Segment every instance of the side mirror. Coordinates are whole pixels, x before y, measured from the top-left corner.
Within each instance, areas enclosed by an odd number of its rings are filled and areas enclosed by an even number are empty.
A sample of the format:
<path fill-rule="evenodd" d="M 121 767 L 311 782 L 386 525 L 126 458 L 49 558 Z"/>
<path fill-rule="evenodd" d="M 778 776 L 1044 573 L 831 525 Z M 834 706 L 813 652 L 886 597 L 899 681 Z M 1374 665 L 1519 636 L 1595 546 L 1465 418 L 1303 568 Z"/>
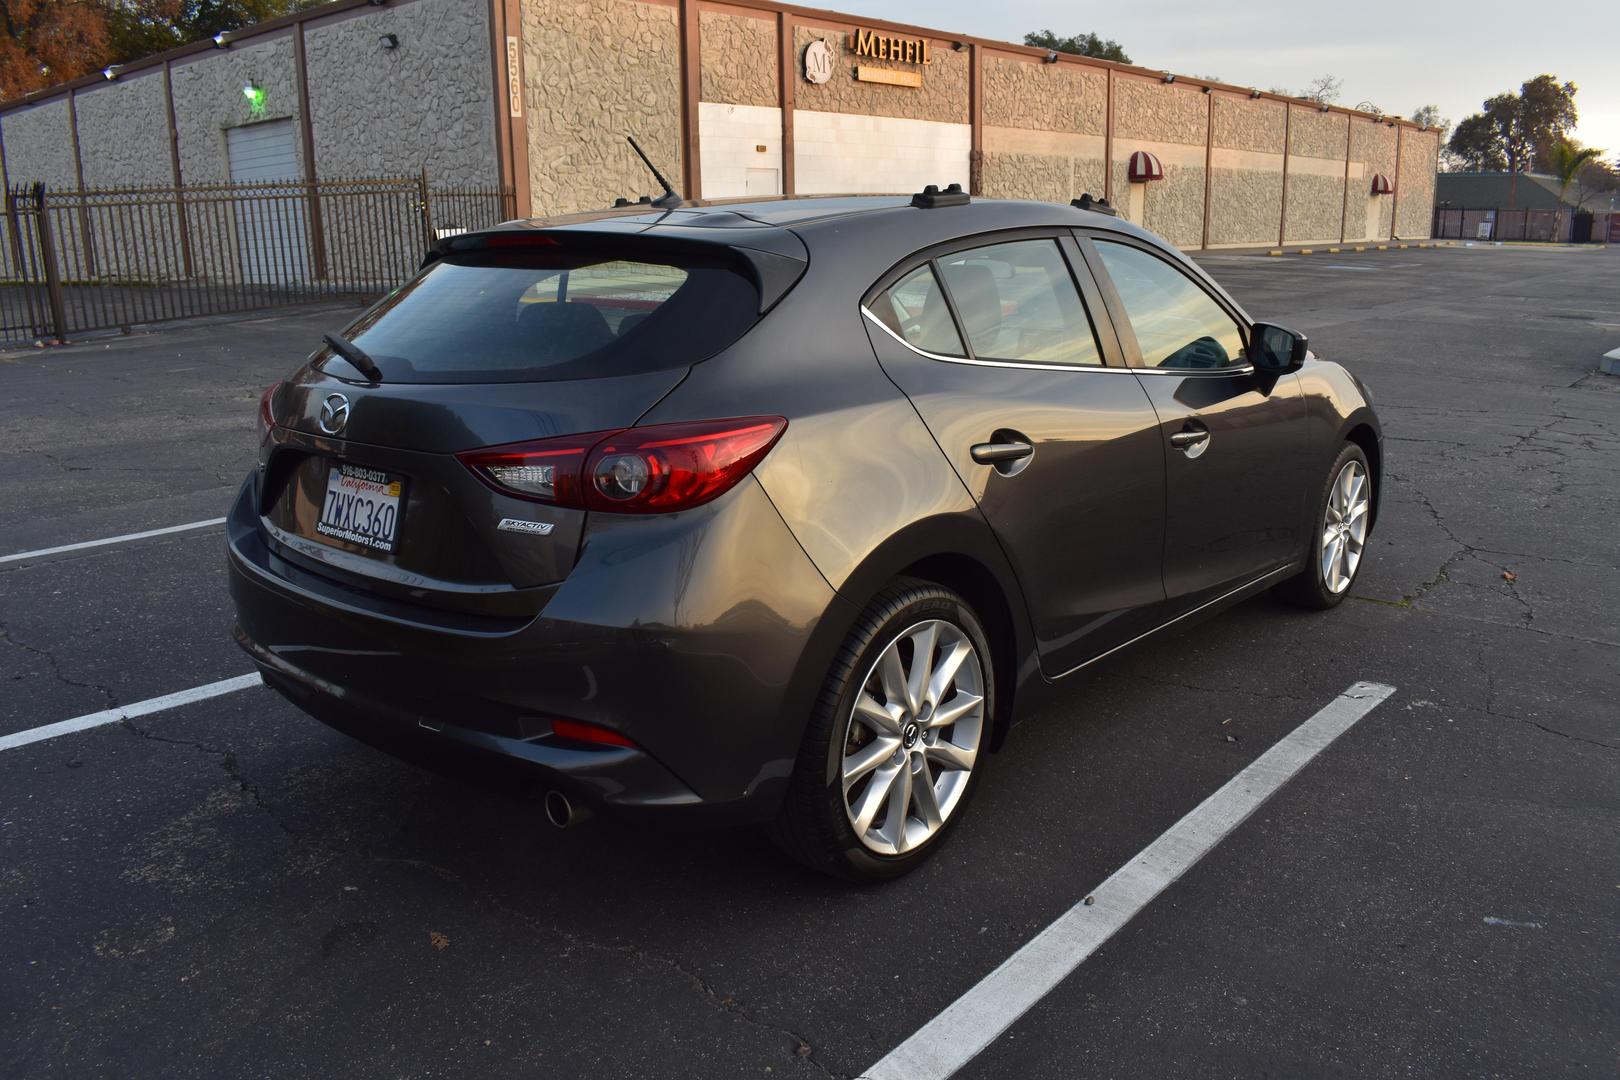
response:
<path fill-rule="evenodd" d="M 1308 351 L 1308 339 L 1302 334 L 1274 324 L 1257 323 L 1252 326 L 1249 351 L 1249 359 L 1256 369 L 1271 374 L 1284 374 L 1297 371 L 1302 367 Z"/>

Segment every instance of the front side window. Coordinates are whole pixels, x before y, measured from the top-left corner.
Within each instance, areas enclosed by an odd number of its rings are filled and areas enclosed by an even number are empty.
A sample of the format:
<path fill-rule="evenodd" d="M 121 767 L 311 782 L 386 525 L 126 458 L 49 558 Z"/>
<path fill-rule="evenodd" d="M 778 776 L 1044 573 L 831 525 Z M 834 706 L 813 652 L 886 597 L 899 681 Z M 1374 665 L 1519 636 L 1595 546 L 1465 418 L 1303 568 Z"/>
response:
<path fill-rule="evenodd" d="M 1246 362 L 1242 329 L 1206 291 L 1169 263 L 1140 249 L 1120 243 L 1098 240 L 1094 244 L 1118 293 L 1138 343 L 1144 366 L 1177 369 L 1211 369 L 1241 364 Z"/>
<path fill-rule="evenodd" d="M 937 261 L 976 358 L 1020 362 L 1071 365 L 1101 365 L 1102 361 L 1089 317 L 1055 240 L 1041 239 L 1002 243 L 951 254 Z"/>

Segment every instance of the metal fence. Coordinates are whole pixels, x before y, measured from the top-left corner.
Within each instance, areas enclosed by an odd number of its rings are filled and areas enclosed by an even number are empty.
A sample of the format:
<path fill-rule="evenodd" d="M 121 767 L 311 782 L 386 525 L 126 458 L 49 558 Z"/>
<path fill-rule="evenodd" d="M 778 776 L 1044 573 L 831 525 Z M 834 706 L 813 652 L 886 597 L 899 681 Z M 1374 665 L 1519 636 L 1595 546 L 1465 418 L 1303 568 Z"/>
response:
<path fill-rule="evenodd" d="M 0 226 L 0 342 L 15 343 L 196 316 L 258 309 L 337 297 L 378 295 L 412 274 L 435 235 L 490 226 L 515 215 L 512 194 L 496 189 L 434 189 L 424 174 L 419 177 L 203 186 L 56 191 L 37 185 L 7 190 Z"/>
<path fill-rule="evenodd" d="M 1432 236 L 1441 239 L 1570 243 L 1620 243 L 1620 213 L 1596 212 L 1572 209 L 1550 210 L 1527 210 L 1498 208 L 1476 209 L 1436 207 Z"/>

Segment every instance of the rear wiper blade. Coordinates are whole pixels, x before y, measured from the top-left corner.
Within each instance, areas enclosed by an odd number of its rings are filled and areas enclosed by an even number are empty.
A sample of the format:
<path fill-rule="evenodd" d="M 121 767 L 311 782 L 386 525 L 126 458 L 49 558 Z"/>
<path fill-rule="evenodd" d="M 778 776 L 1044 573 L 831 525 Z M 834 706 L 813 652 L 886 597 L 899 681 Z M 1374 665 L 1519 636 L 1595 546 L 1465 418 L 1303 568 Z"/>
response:
<path fill-rule="evenodd" d="M 370 355 L 354 343 L 335 333 L 327 333 L 322 336 L 326 344 L 335 352 L 354 366 L 371 381 L 381 383 L 382 373 Z"/>

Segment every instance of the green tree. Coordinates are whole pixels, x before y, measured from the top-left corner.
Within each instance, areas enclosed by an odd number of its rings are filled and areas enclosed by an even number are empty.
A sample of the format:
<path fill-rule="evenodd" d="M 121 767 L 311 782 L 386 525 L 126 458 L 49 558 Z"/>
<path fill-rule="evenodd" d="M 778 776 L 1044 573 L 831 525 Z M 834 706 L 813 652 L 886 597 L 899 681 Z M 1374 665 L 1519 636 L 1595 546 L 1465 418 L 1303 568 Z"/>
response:
<path fill-rule="evenodd" d="M 1551 174 L 1559 180 L 1559 204 L 1562 209 L 1569 188 L 1586 167 L 1600 161 L 1603 151 L 1597 148 L 1581 147 L 1569 139 L 1561 139 L 1552 149 L 1549 163 Z"/>
<path fill-rule="evenodd" d="M 1451 120 L 1442 117 L 1438 106 L 1433 104 L 1425 104 L 1412 111 L 1410 119 L 1423 126 L 1438 132 L 1438 136 L 1442 144 L 1446 141 L 1448 133 L 1451 127 Z"/>
<path fill-rule="evenodd" d="M 1518 93 L 1506 92 L 1483 101 L 1483 111 L 1466 117 L 1458 123 L 1446 148 L 1455 160 L 1474 170 L 1511 172 L 1509 206 L 1516 202 L 1516 174 L 1532 169 L 1551 170 L 1556 146 L 1566 139 L 1577 120 L 1574 82 L 1559 83 L 1555 75 L 1542 74 L 1522 83 Z"/>
<path fill-rule="evenodd" d="M 1048 49 L 1064 53 L 1108 60 L 1127 64 L 1132 62 L 1119 43 L 1111 39 L 1103 39 L 1095 33 L 1084 33 L 1061 38 L 1048 29 L 1026 34 L 1023 42 L 1029 46 Z"/>
<path fill-rule="evenodd" d="M 109 48 L 106 62 L 122 63 L 271 19 L 316 5 L 325 0 L 103 0 L 109 27 Z"/>

